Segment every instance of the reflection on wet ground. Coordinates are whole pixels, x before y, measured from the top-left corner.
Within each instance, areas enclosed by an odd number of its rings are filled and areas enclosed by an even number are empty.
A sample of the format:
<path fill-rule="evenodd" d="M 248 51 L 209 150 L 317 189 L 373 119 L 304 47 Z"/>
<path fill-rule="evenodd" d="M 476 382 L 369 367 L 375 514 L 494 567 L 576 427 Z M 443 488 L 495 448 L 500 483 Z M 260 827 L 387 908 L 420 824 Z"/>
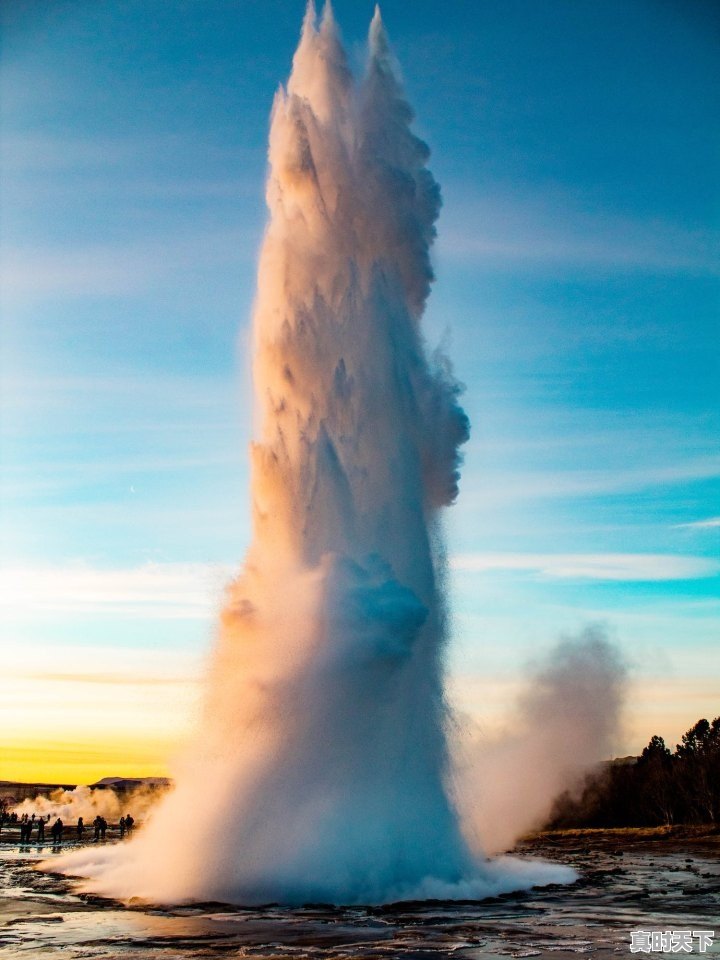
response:
<path fill-rule="evenodd" d="M 33 868 L 41 853 L 36 847 L 22 848 L 7 843 L 0 845 L 0 956 L 5 960 L 53 957 L 59 960 L 156 960 L 214 958 L 380 960 L 452 957 L 456 960 L 492 960 L 499 957 L 521 957 L 630 956 L 630 930 L 716 930 L 719 939 L 705 953 L 720 956 L 720 837 L 690 842 L 659 840 L 625 844 L 622 850 L 612 838 L 547 837 L 527 844 L 517 852 L 572 864 L 582 877 L 572 886 L 553 886 L 476 902 L 421 902 L 371 908 L 336 908 L 319 904 L 291 910 L 275 907 L 245 909 L 210 903 L 162 910 L 139 903 L 127 905 L 74 893 L 68 879 L 39 873 Z"/>

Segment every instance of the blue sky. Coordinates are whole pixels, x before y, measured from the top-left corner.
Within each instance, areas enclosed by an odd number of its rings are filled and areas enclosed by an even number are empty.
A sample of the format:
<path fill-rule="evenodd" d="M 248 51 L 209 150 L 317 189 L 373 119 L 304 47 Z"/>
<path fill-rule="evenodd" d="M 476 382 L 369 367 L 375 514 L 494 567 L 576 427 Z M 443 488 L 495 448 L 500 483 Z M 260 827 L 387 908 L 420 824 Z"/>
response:
<path fill-rule="evenodd" d="M 436 252 L 437 280 L 426 319 L 429 343 L 447 339 L 473 426 L 459 502 L 447 515 L 456 629 L 450 664 L 459 702 L 491 727 L 509 706 L 523 660 L 588 622 L 603 622 L 627 652 L 635 683 L 623 750 L 636 749 L 655 731 L 674 741 L 701 713 L 719 713 L 720 470 L 718 385 L 720 14 L 711 2 L 680 0 L 591 3 L 586 0 L 414 3 L 388 0 L 382 10 L 445 198 Z M 247 339 L 256 259 L 265 217 L 263 198 L 268 112 L 276 85 L 287 77 L 303 4 L 276 0 L 110 0 L 104 2 L 17 0 L 5 7 L 2 95 L 2 483 L 6 641 L 17 657 L 6 682 L 63 710 L 78 691 L 105 682 L 109 738 L 118 737 L 127 689 L 144 672 L 162 685 L 170 676 L 185 692 L 158 705 L 158 685 L 136 691 L 138 715 L 167 719 L 166 748 L 189 705 L 196 666 L 213 635 L 213 611 L 224 576 L 239 564 L 248 540 L 247 449 L 251 426 Z M 372 4 L 337 0 L 336 12 L 358 69 Z M 56 741 L 73 742 L 94 720 L 89 706 Z M 10 713 L 2 722 L 34 734 L 29 714 Z"/>

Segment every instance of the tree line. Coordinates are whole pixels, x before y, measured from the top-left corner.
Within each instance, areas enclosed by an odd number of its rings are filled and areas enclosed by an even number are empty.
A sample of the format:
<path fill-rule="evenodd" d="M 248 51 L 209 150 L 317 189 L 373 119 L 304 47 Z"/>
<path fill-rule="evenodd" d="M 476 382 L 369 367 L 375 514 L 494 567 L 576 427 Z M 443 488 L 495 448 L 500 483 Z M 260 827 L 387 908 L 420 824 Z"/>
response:
<path fill-rule="evenodd" d="M 640 756 L 612 762 L 587 775 L 579 790 L 565 792 L 556 799 L 546 828 L 656 826 L 678 824 L 720 824 L 720 716 L 711 721 L 701 719 L 685 733 L 673 753 L 667 746 L 661 736 L 653 736 Z"/>

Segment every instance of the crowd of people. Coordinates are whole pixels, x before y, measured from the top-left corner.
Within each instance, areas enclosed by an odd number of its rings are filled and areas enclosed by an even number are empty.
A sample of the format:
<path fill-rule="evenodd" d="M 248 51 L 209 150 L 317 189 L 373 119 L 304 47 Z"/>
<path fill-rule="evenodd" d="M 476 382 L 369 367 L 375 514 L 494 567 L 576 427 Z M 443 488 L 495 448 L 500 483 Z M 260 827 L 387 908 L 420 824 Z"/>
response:
<path fill-rule="evenodd" d="M 22 814 L 1 812 L 0 817 L 0 837 L 4 826 L 19 827 L 19 844 L 45 843 L 47 830 L 54 845 L 61 845 L 64 839 L 73 839 L 82 843 L 90 832 L 81 815 L 74 825 L 65 824 L 59 816 L 50 827 L 51 815 Z M 98 813 L 92 824 L 93 838 L 94 842 L 105 841 L 109 825 L 106 819 Z M 135 824 L 134 818 L 128 813 L 120 818 L 117 825 L 117 830 L 120 839 L 132 834 Z"/>

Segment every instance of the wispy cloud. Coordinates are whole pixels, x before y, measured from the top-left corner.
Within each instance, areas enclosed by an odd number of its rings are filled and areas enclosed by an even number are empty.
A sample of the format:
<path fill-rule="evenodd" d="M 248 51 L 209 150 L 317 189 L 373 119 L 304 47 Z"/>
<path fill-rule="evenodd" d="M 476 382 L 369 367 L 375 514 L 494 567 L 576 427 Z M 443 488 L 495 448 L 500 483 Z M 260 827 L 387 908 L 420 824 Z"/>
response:
<path fill-rule="evenodd" d="M 720 475 L 720 456 L 708 455 L 668 464 L 646 464 L 614 469 L 561 469 L 544 471 L 516 469 L 507 473 L 486 468 L 484 473 L 472 478 L 471 488 L 464 491 L 463 499 L 466 504 L 471 500 L 486 504 L 561 498 L 595 496 L 636 491 L 662 486 L 715 478 Z"/>
<path fill-rule="evenodd" d="M 224 587 L 233 572 L 229 568 L 211 564 L 149 563 L 135 568 L 97 569 L 87 566 L 23 566 L 5 567 L 0 570 L 0 604 L 5 616 L 26 618 L 53 613 L 111 613 L 115 617 L 207 620 L 218 608 Z"/>
<path fill-rule="evenodd" d="M 187 431 L 188 418 L 194 415 L 203 417 L 203 429 L 207 429 L 209 415 L 223 416 L 222 425 L 227 428 L 238 401 L 238 387 L 234 380 L 227 380 L 200 370 L 180 375 L 167 371 L 155 372 L 152 378 L 138 374 L 136 370 L 115 368 L 103 375 L 71 376 L 62 377 L 49 372 L 39 377 L 36 373 L 20 375 L 5 371 L 0 384 L 4 415 L 0 430 L 7 431 L 18 421 L 25 423 L 28 417 L 36 416 L 43 425 L 54 414 L 53 427 L 57 431 L 57 411 L 73 416 L 70 422 L 73 433 L 97 428 L 98 411 L 113 414 L 102 419 L 103 429 L 116 431 L 120 429 L 170 429 L 174 427 Z"/>
<path fill-rule="evenodd" d="M 720 527 L 720 517 L 712 517 L 706 519 L 673 525 L 676 528 L 705 529 L 716 528 Z"/>
<path fill-rule="evenodd" d="M 645 269 L 717 274 L 720 270 L 720 233 L 712 230 L 696 230 L 659 218 L 640 220 L 598 209 L 577 197 L 547 186 L 523 193 L 515 184 L 511 191 L 503 184 L 487 184 L 485 196 L 478 196 L 472 185 L 445 184 L 446 209 L 439 247 L 443 254 L 456 260 L 501 265 L 505 263 L 569 264 L 584 267 L 615 267 L 621 269 Z"/>
<path fill-rule="evenodd" d="M 471 573 L 493 571 L 506 571 L 523 572 L 553 579 L 588 579 L 606 581 L 664 581 L 683 580 L 710 577 L 720 572 L 720 562 L 701 557 L 658 554 L 624 554 L 618 553 L 592 554 L 473 553 L 454 556 L 450 562 L 451 568 L 460 572 Z"/>
<path fill-rule="evenodd" d="M 157 290 L 159 285 L 191 273 L 206 271 L 216 265 L 232 265 L 244 260 L 252 262 L 260 233 L 251 229 L 230 229 L 220 227 L 216 229 L 145 238 L 134 242 L 102 243 L 60 247 L 35 245 L 28 247 L 6 245 L 0 261 L 0 275 L 5 303 L 8 307 L 56 298 L 117 297 Z"/>
<path fill-rule="evenodd" d="M 33 670 L 14 674 L 14 678 L 65 684 L 94 684 L 112 686 L 135 686 L 142 687 L 187 686 L 190 682 L 187 676 L 177 676 L 149 677 L 139 676 L 133 673 L 61 672 L 52 672 L 40 670 Z"/>
<path fill-rule="evenodd" d="M 31 618 L 57 613 L 92 614 L 103 613 L 130 618 L 207 620 L 217 611 L 225 587 L 237 570 L 217 564 L 147 563 L 137 567 L 99 570 L 88 565 L 54 566 L 13 566 L 0 569 L 0 607 L 8 618 Z M 603 554 L 571 553 L 544 554 L 534 553 L 478 553 L 459 554 L 450 559 L 450 567 L 459 573 L 517 572 L 552 579 L 586 579 L 606 581 L 670 581 L 712 577 L 720 572 L 720 562 L 704 557 L 662 554 L 607 553 Z"/>

